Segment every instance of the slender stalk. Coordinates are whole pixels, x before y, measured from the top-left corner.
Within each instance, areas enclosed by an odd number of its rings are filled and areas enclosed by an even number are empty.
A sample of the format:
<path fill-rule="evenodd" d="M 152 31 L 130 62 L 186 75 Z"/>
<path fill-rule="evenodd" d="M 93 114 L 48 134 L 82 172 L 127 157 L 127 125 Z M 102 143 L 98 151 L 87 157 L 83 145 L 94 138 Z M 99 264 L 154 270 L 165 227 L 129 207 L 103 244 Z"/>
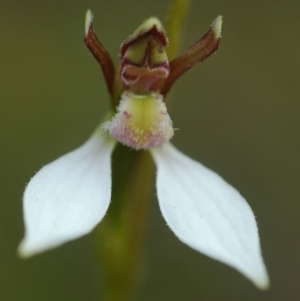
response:
<path fill-rule="evenodd" d="M 112 202 L 107 215 L 101 223 L 96 232 L 96 238 L 101 252 L 102 268 L 104 271 L 106 282 L 106 301 L 125 301 L 130 300 L 141 276 L 144 248 L 144 241 L 146 226 L 148 220 L 149 202 L 152 190 L 152 185 L 154 174 L 154 165 L 148 152 L 144 151 L 135 151 L 121 145 L 118 145 L 113 155 L 113 183 Z"/>
<path fill-rule="evenodd" d="M 183 25 L 185 22 L 190 5 L 191 1 L 189 0 L 174 0 L 171 4 L 167 17 L 166 30 L 170 46 L 166 49 L 169 61 L 173 60 L 179 54 L 179 50 L 181 41 Z"/>

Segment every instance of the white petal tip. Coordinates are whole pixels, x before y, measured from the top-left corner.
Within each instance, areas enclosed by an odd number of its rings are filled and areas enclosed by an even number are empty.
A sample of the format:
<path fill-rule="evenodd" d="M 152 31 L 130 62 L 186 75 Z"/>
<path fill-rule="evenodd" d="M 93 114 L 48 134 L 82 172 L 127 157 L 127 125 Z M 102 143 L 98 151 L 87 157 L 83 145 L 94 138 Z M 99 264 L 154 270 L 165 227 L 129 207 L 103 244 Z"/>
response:
<path fill-rule="evenodd" d="M 254 278 L 256 279 L 252 279 L 252 280 L 257 288 L 261 290 L 268 290 L 270 286 L 270 283 L 269 278 L 266 272 L 265 272 L 259 277 Z"/>
<path fill-rule="evenodd" d="M 213 22 L 212 24 L 212 28 L 214 32 L 217 39 L 220 38 L 221 38 L 221 31 L 222 27 L 223 17 L 219 15 Z"/>
<path fill-rule="evenodd" d="M 24 239 L 20 244 L 17 250 L 17 253 L 20 258 L 25 259 L 26 259 L 36 254 L 38 252 L 35 252 L 26 247 L 26 244 Z"/>
<path fill-rule="evenodd" d="M 23 259 L 26 259 L 36 255 L 44 252 L 57 246 L 55 245 L 51 246 L 44 243 L 39 243 L 28 240 L 29 239 L 25 237 L 21 242 L 18 247 L 17 252 L 18 256 Z"/>
<path fill-rule="evenodd" d="M 93 15 L 91 11 L 92 10 L 87 10 L 85 20 L 85 33 L 86 37 L 89 31 L 89 29 L 93 20 Z"/>
<path fill-rule="evenodd" d="M 250 258 L 251 257 L 245 258 L 236 265 L 233 266 L 236 270 L 240 272 L 254 284 L 258 289 L 262 290 L 266 290 L 269 288 L 270 284 L 268 273 L 262 257 L 260 253 L 259 250 L 256 254 L 252 252 L 252 259 Z"/>
<path fill-rule="evenodd" d="M 266 282 L 262 283 L 256 284 L 257 288 L 259 288 L 261 290 L 268 290 L 270 288 L 270 284 L 268 280 Z"/>

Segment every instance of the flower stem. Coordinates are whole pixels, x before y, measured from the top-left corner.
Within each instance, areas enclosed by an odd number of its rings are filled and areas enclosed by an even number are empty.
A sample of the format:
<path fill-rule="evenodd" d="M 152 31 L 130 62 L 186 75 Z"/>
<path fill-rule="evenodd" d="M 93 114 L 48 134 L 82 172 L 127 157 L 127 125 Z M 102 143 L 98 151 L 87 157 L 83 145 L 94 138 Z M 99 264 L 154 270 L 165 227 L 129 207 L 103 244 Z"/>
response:
<path fill-rule="evenodd" d="M 106 301 L 121 301 L 130 300 L 133 292 L 141 277 L 144 248 L 144 237 L 149 209 L 149 202 L 152 189 L 152 184 L 154 177 L 154 164 L 148 152 L 144 151 L 135 151 L 121 145 L 118 145 L 113 155 L 113 179 L 112 202 L 107 215 L 101 223 L 96 232 L 99 247 L 102 261 L 101 267 L 104 272 L 106 283 Z"/>
<path fill-rule="evenodd" d="M 179 53 L 179 49 L 180 47 L 182 34 L 183 26 L 187 17 L 187 14 L 190 6 L 191 0 L 172 0 L 170 8 L 167 17 L 166 31 L 169 41 L 169 46 L 167 49 L 167 53 L 169 61 L 171 61 L 176 58 Z"/>

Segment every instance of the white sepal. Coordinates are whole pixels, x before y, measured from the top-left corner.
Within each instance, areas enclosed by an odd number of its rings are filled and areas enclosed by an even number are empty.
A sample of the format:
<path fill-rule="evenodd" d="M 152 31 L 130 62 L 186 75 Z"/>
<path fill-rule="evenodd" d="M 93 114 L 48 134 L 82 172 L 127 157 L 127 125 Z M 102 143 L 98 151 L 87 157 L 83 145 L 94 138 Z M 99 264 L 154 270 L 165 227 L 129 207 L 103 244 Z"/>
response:
<path fill-rule="evenodd" d="M 206 255 L 224 263 L 236 269 L 253 281 L 256 286 L 263 289 L 268 287 L 269 281 L 266 269 L 261 255 L 258 231 L 254 215 L 251 209 L 243 197 L 231 186 L 215 173 L 202 165 L 186 156 L 177 150 L 170 144 L 166 144 L 161 148 L 151 150 L 158 169 L 157 180 L 157 193 L 161 211 L 168 225 L 178 238 L 192 248 Z"/>
<path fill-rule="evenodd" d="M 101 130 L 97 130 L 87 142 L 77 149 L 63 156 L 51 163 L 45 166 L 33 177 L 26 188 L 24 195 L 23 203 L 25 226 L 25 237 L 19 248 L 20 255 L 27 257 L 32 255 L 60 245 L 64 243 L 82 236 L 90 232 L 101 220 L 107 211 L 111 197 L 111 154 L 115 144 L 112 140 L 102 136 Z"/>

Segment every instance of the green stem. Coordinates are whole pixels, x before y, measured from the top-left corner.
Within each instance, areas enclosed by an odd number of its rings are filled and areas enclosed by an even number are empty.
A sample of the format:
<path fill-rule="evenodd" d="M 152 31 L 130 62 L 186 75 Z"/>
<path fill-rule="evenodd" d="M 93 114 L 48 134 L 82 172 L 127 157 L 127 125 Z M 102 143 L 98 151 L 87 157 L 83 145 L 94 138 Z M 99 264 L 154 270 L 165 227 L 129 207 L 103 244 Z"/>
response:
<path fill-rule="evenodd" d="M 142 270 L 142 265 L 144 249 L 144 239 L 149 208 L 149 202 L 152 190 L 154 174 L 154 165 L 149 153 L 145 151 L 135 151 L 118 144 L 113 155 L 113 178 L 112 201 L 111 205 L 107 214 L 96 231 L 102 262 L 102 268 L 105 274 L 107 294 L 105 300 L 110 301 L 121 301 L 130 300 L 135 287 L 137 286 Z"/>
<path fill-rule="evenodd" d="M 177 57 L 179 53 L 179 50 L 181 41 L 183 25 L 187 16 L 187 14 L 191 1 L 192 0 L 172 0 L 171 4 L 167 18 L 166 31 L 169 41 L 170 46 L 166 49 L 169 61 L 171 61 Z"/>

